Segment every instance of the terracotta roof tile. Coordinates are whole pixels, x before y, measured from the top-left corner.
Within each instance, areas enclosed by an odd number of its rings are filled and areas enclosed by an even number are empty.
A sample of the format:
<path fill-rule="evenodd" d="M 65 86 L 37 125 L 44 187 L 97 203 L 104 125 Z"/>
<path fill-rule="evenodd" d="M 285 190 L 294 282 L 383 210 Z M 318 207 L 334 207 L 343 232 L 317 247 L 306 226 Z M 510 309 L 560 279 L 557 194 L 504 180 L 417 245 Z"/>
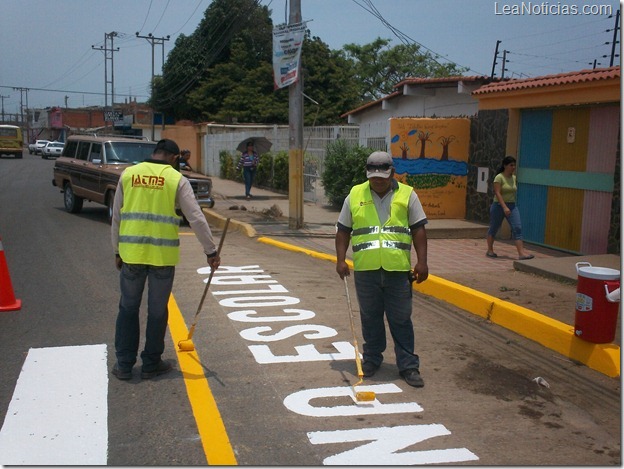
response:
<path fill-rule="evenodd" d="M 392 87 L 397 90 L 377 100 L 368 102 L 360 106 L 341 115 L 340 117 L 345 117 L 363 110 L 385 101 L 403 94 L 403 85 L 431 84 L 432 85 L 443 83 L 466 82 L 484 82 L 499 81 L 501 78 L 491 78 L 487 76 L 453 76 L 449 77 L 425 78 L 413 77 L 415 78 L 407 78 Z"/>
<path fill-rule="evenodd" d="M 401 87 L 406 84 L 433 84 L 454 82 L 458 82 L 463 81 L 463 82 L 486 81 L 488 82 L 493 81 L 499 81 L 498 77 L 493 79 L 488 76 L 452 76 L 448 77 L 434 77 L 422 78 L 418 77 L 412 78 L 407 78 L 403 80 L 397 84 L 392 87 L 397 88 Z"/>
<path fill-rule="evenodd" d="M 491 83 L 483 86 L 472 93 L 474 95 L 481 95 L 489 93 L 498 93 L 502 92 L 526 89 L 579 83 L 592 81 L 620 79 L 620 66 L 598 69 L 589 69 L 552 75 L 548 75 L 525 79 L 516 79 L 498 83 Z"/>

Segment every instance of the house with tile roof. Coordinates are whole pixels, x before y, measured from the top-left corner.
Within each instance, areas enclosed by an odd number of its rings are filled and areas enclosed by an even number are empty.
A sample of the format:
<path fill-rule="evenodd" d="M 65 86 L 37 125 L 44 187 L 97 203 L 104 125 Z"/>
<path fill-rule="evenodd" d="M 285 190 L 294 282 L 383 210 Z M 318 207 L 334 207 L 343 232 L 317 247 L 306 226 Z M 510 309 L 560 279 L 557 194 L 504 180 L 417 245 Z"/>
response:
<path fill-rule="evenodd" d="M 621 91 L 620 66 L 598 69 L 586 70 L 487 84 L 474 91 L 471 95 L 478 100 L 478 123 L 473 127 L 471 160 L 473 165 L 493 168 L 506 154 L 517 158 L 518 197 L 517 201 L 522 216 L 523 234 L 526 241 L 580 254 L 620 254 L 621 161 L 620 156 L 620 101 Z M 486 207 L 493 194 L 477 194 L 469 176 L 467 205 Z M 485 220 L 483 213 L 468 210 L 468 218 Z M 492 135 L 496 143 L 492 146 Z"/>
<path fill-rule="evenodd" d="M 389 119 L 395 117 L 424 117 L 428 118 L 451 117 L 463 117 L 475 115 L 478 111 L 478 101 L 471 93 L 484 85 L 500 79 L 483 76 L 454 76 L 450 77 L 426 78 L 408 78 L 396 84 L 391 94 L 344 113 L 341 117 L 347 118 L 349 124 L 358 124 L 360 128 L 360 145 L 378 148 L 385 139 L 386 148 L 390 148 L 389 133 Z"/>

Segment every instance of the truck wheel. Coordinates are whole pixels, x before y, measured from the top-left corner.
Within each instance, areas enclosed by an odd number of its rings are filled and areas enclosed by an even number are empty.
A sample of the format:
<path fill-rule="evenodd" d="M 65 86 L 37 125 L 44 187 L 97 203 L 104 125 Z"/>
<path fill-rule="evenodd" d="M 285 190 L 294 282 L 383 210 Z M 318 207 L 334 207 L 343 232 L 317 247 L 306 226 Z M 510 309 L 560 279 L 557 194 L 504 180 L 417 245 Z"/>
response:
<path fill-rule="evenodd" d="M 115 191 L 109 190 L 107 193 L 106 201 L 107 211 L 107 215 L 108 223 L 112 225 L 113 212 L 113 208 L 115 195 Z"/>
<path fill-rule="evenodd" d="M 64 205 L 67 212 L 74 213 L 78 213 L 82 208 L 84 199 L 75 195 L 72 188 L 70 183 L 66 183 L 64 187 Z"/>

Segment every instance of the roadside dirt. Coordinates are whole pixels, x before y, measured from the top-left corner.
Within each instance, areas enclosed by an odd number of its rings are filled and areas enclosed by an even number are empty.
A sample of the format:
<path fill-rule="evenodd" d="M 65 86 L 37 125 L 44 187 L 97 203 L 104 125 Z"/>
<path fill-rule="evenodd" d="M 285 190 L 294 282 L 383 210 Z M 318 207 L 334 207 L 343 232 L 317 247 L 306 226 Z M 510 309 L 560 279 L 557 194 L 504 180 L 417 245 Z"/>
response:
<path fill-rule="evenodd" d="M 492 272 L 478 273 L 445 274 L 446 279 L 488 294 L 502 300 L 508 301 L 535 311 L 545 313 L 562 322 L 569 324 L 574 324 L 575 308 L 576 286 L 569 283 L 565 283 L 510 269 L 505 274 L 493 276 Z"/>

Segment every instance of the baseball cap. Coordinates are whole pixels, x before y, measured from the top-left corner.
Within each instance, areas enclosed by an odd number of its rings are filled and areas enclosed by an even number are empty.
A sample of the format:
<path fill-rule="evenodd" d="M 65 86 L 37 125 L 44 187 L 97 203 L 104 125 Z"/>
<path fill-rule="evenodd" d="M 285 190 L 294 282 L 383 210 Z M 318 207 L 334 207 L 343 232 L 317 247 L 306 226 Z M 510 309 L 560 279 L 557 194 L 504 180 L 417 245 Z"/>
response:
<path fill-rule="evenodd" d="M 157 143 L 155 150 L 156 151 L 160 150 L 164 151 L 173 155 L 178 155 L 180 152 L 179 148 L 175 141 L 168 139 L 160 139 Z"/>
<path fill-rule="evenodd" d="M 391 155 L 386 152 L 380 151 L 374 151 L 367 159 L 366 165 L 367 173 L 367 178 L 376 177 L 388 178 L 391 175 L 393 167 L 393 161 Z"/>

